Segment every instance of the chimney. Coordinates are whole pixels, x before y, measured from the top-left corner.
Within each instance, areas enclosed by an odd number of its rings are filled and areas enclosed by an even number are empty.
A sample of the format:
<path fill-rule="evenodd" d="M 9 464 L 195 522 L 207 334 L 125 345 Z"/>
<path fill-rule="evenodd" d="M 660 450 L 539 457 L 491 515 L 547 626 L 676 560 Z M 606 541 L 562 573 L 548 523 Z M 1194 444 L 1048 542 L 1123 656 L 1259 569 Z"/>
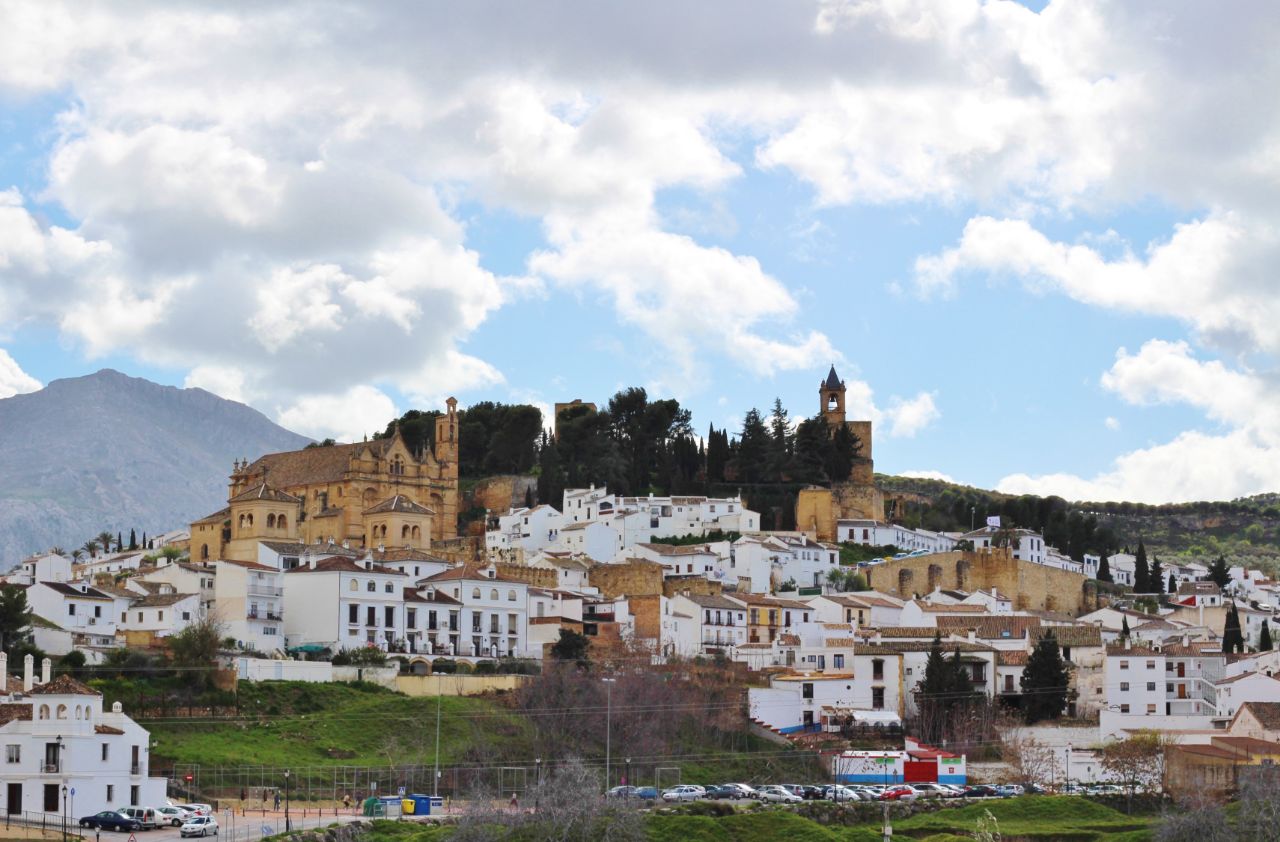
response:
<path fill-rule="evenodd" d="M 24 675 L 23 680 L 24 692 L 30 693 L 34 683 L 33 679 L 34 659 L 33 655 L 29 654 L 24 657 Z"/>
<path fill-rule="evenodd" d="M 0 692 L 7 692 L 8 672 L 8 666 L 7 662 L 8 658 L 7 653 L 0 651 L 0 681 L 5 682 L 0 687 Z"/>
<path fill-rule="evenodd" d="M 977 639 L 976 633 L 976 629 L 970 628 L 968 631 L 967 638 L 970 643 L 976 643 Z"/>
<path fill-rule="evenodd" d="M 51 680 L 51 675 L 52 663 L 50 658 L 46 657 L 42 660 L 41 673 L 41 684 L 48 684 Z"/>

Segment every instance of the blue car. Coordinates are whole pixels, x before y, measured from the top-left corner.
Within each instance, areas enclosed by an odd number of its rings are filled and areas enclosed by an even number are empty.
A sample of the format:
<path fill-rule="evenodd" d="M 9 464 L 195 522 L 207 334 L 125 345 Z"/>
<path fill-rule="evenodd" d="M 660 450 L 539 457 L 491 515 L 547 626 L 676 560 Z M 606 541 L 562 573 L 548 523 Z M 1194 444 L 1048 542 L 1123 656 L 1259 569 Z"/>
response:
<path fill-rule="evenodd" d="M 655 800 L 659 797 L 659 793 L 655 787 L 638 787 L 632 794 L 633 798 L 648 800 Z"/>
<path fill-rule="evenodd" d="M 78 823 L 81 828 L 136 832 L 141 828 L 141 824 L 136 820 L 115 811 L 103 811 L 91 816 L 80 818 Z"/>

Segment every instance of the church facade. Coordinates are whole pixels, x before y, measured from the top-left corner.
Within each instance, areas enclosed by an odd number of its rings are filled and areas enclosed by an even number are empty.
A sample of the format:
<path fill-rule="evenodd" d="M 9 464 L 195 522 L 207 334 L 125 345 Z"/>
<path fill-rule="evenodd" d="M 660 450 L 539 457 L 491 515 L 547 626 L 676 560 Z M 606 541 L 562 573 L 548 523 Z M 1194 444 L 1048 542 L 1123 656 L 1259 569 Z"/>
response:
<path fill-rule="evenodd" d="M 813 487 L 802 489 L 796 497 L 796 529 L 811 533 L 817 541 L 836 541 L 836 522 L 842 519 L 868 519 L 878 521 L 884 520 L 884 498 L 874 481 L 872 422 L 868 420 L 848 420 L 846 410 L 846 386 L 832 366 L 826 379 L 819 384 L 820 410 L 833 432 L 841 426 L 847 427 L 859 440 L 860 447 L 847 480 L 833 483 L 831 488 Z"/>
<path fill-rule="evenodd" d="M 434 449 L 414 452 L 407 446 L 397 427 L 388 438 L 349 444 L 314 446 L 295 451 L 263 455 L 253 462 L 236 461 L 231 474 L 227 507 L 191 524 L 190 554 L 193 561 L 217 559 L 257 561 L 259 541 L 271 541 L 368 547 L 427 549 L 433 541 L 455 538 L 459 501 L 458 429 L 457 400 L 449 398 L 446 412 L 436 419 Z"/>

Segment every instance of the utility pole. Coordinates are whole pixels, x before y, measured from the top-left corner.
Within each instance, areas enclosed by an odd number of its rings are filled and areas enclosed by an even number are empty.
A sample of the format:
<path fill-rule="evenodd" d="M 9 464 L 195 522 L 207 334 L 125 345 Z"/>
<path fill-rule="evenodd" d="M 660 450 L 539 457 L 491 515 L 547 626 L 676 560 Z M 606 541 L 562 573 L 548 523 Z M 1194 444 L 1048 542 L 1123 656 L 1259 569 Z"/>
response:
<path fill-rule="evenodd" d="M 893 831 L 890 818 L 890 804 L 887 800 L 883 805 L 883 842 L 892 842 Z"/>
<path fill-rule="evenodd" d="M 612 678 L 603 678 L 602 682 L 606 683 L 607 693 L 606 745 L 606 762 L 605 791 L 609 791 L 610 779 L 611 755 L 611 695 L 612 687 L 616 680 Z"/>
<path fill-rule="evenodd" d="M 440 754 L 439 756 L 440 739 L 441 717 L 441 695 L 439 685 L 437 687 L 437 709 L 435 743 L 434 775 L 433 786 L 433 798 L 438 797 L 438 788 L 440 776 L 439 766 Z"/>

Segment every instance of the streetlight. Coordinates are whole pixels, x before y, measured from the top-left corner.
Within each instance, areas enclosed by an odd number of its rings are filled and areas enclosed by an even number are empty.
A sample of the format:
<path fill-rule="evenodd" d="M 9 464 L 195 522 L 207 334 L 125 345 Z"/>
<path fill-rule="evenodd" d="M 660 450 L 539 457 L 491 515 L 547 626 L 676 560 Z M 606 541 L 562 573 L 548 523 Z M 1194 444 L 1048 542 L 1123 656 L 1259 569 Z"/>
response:
<path fill-rule="evenodd" d="M 65 841 L 67 830 L 67 809 L 68 787 L 66 783 L 64 783 L 61 788 L 63 804 L 62 831 L 63 838 Z"/>
<path fill-rule="evenodd" d="M 540 787 L 541 781 L 541 769 L 542 759 L 538 756 L 535 760 L 536 773 L 535 776 L 535 813 L 539 812 Z"/>
<path fill-rule="evenodd" d="M 603 678 L 602 682 L 606 683 L 607 693 L 606 745 L 606 770 L 605 787 L 607 792 L 609 788 L 610 780 L 611 758 L 611 696 L 612 686 L 617 680 L 613 678 Z"/>
<path fill-rule="evenodd" d="M 630 795 L 633 788 L 630 782 L 631 780 L 630 771 L 631 759 L 628 755 L 625 760 L 626 771 L 625 778 L 623 782 L 626 787 L 626 797 L 629 804 Z"/>
<path fill-rule="evenodd" d="M 286 832 L 291 831 L 290 814 L 290 779 L 291 775 L 290 770 L 286 769 L 284 773 L 285 786 L 286 824 Z"/>

